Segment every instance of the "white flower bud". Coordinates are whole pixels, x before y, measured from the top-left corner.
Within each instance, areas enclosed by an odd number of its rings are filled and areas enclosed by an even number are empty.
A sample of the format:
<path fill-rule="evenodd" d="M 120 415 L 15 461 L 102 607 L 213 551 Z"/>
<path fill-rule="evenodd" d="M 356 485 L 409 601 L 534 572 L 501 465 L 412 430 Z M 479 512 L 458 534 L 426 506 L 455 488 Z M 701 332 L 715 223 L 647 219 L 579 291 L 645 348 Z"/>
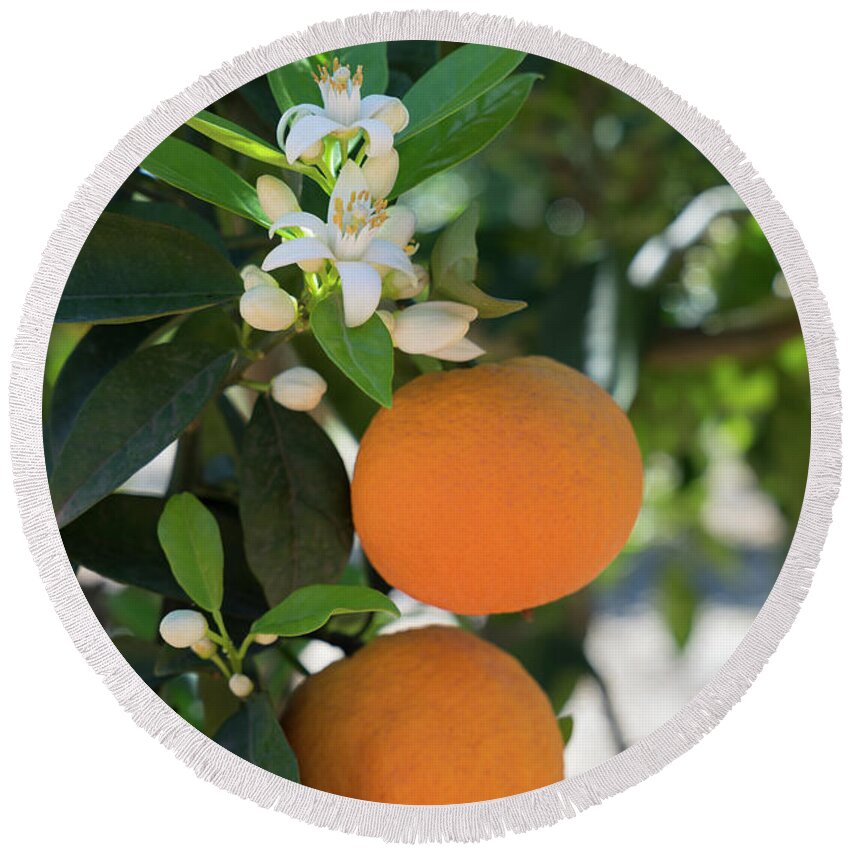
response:
<path fill-rule="evenodd" d="M 409 114 L 407 109 L 399 99 L 394 98 L 374 114 L 372 118 L 380 121 L 388 126 L 394 135 L 407 127 L 409 120 Z"/>
<path fill-rule="evenodd" d="M 419 264 L 413 264 L 415 278 L 399 270 L 391 270 L 382 281 L 382 291 L 385 296 L 392 299 L 412 299 L 422 292 L 429 282 L 429 276 L 427 270 Z"/>
<path fill-rule="evenodd" d="M 254 642 L 260 645 L 265 646 L 271 645 L 277 641 L 278 636 L 273 634 L 254 634 Z"/>
<path fill-rule="evenodd" d="M 291 189 L 282 179 L 269 175 L 261 175 L 256 182 L 256 189 L 260 205 L 265 213 L 273 223 L 288 213 L 300 211 L 300 207 L 297 198 Z"/>
<path fill-rule="evenodd" d="M 313 259 L 311 260 L 302 260 L 297 262 L 298 267 L 305 273 L 316 273 L 320 271 L 326 262 L 324 259 Z"/>
<path fill-rule="evenodd" d="M 387 154 L 368 158 L 362 167 L 362 172 L 370 192 L 375 198 L 384 198 L 389 194 L 393 187 L 399 171 L 399 153 L 392 147 Z"/>
<path fill-rule="evenodd" d="M 279 331 L 290 327 L 295 321 L 297 317 L 297 301 L 284 290 L 276 286 L 264 285 L 254 285 L 243 294 L 239 303 L 240 314 L 247 323 L 258 330 L 267 331 Z"/>
<path fill-rule="evenodd" d="M 327 382 L 315 371 L 307 367 L 299 366 L 288 369 L 277 375 L 271 382 L 271 395 L 277 403 L 289 409 L 299 411 L 309 411 L 316 407 L 327 390 Z"/>
<path fill-rule="evenodd" d="M 452 345 L 463 339 L 469 328 L 469 324 L 477 315 L 477 310 L 467 305 L 445 301 L 433 301 L 414 305 L 395 314 L 393 338 L 396 347 L 410 354 L 429 354 Z"/>
<path fill-rule="evenodd" d="M 311 162 L 320 159 L 324 152 L 324 143 L 322 139 L 315 142 L 311 145 L 300 155 L 299 159 L 305 162 Z"/>
<path fill-rule="evenodd" d="M 208 638 L 204 637 L 199 641 L 191 645 L 191 649 L 199 658 L 207 660 L 217 653 L 217 646 Z"/>
<path fill-rule="evenodd" d="M 171 646 L 177 648 L 187 648 L 200 641 L 206 636 L 208 625 L 205 616 L 196 610 L 180 609 L 169 613 L 160 622 L 159 631 L 164 641 Z"/>
<path fill-rule="evenodd" d="M 248 265 L 241 270 L 240 274 L 246 291 L 250 290 L 257 286 L 270 286 L 278 289 L 278 284 L 274 277 L 268 273 L 263 271 L 257 265 Z"/>
<path fill-rule="evenodd" d="M 483 355 L 487 352 L 475 343 L 468 339 L 464 338 L 457 342 L 438 350 L 430 352 L 430 356 L 439 359 L 454 362 L 463 362 L 471 360 Z"/>
<path fill-rule="evenodd" d="M 237 673 L 232 675 L 228 681 L 229 688 L 233 694 L 241 699 L 245 699 L 251 694 L 254 689 L 254 685 L 251 679 L 247 676 L 241 673 Z"/>

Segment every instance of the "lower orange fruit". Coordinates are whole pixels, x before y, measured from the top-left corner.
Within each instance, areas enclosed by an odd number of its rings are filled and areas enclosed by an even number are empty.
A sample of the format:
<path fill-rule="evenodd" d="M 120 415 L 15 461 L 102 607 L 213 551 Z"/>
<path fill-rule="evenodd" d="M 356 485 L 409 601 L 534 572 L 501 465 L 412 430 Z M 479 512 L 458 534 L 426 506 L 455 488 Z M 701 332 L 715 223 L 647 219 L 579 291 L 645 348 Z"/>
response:
<path fill-rule="evenodd" d="M 379 637 L 350 657 L 336 662 L 304 681 L 293 694 L 282 718 L 283 728 L 296 754 L 304 785 L 344 796 L 380 802 L 421 805 L 463 803 L 503 797 L 545 786 L 563 779 L 563 746 L 556 718 L 544 692 L 514 658 L 488 642 L 458 628 L 430 626 Z"/>

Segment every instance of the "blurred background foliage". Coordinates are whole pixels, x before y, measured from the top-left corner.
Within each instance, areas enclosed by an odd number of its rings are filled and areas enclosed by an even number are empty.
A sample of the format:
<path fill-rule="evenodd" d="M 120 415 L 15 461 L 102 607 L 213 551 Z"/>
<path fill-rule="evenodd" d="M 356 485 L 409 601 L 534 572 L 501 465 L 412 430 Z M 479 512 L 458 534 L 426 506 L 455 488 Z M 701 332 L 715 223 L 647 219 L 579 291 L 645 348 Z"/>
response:
<path fill-rule="evenodd" d="M 746 208 L 710 162 L 663 120 L 627 96 L 582 72 L 535 57 L 527 57 L 520 69 L 542 74 L 517 120 L 487 149 L 454 169 L 431 178 L 401 199 L 417 211 L 420 257 L 427 257 L 437 231 L 477 200 L 481 208 L 479 285 L 492 295 L 527 300 L 529 309 L 501 319 L 477 322 L 472 336 L 497 360 L 515 354 L 543 353 L 580 369 L 608 390 L 629 413 L 643 452 L 646 474 L 644 507 L 627 548 L 594 584 L 580 593 L 524 616 L 507 615 L 463 622 L 514 653 L 541 683 L 560 712 L 583 676 L 597 683 L 618 749 L 626 744 L 603 681 L 583 651 L 586 632 L 600 613 L 652 605 L 680 650 L 686 647 L 700 612 L 713 604 L 761 606 L 783 562 L 800 512 L 807 479 L 810 415 L 805 348 L 789 290 L 767 240 Z M 99 617 L 145 680 L 190 721 L 211 733 L 236 706 L 215 676 L 190 671 L 166 679 L 161 650 L 151 644 L 164 600 L 151 590 L 84 584 Z M 226 253 L 237 266 L 258 261 L 269 247 L 266 237 L 246 221 L 198 201 L 137 171 L 113 199 L 109 209 L 180 223 Z M 233 411 L 227 404 L 207 409 L 200 439 L 180 443 L 174 475 L 189 451 L 202 464 L 201 486 L 225 497 L 234 485 L 236 431 L 228 427 Z M 344 379 L 328 375 L 330 387 L 323 423 L 350 454 L 376 406 Z M 271 140 L 279 115 L 264 77 L 214 103 L 211 110 Z M 389 45 L 390 93 L 399 96 L 452 44 L 398 41 Z M 88 328 L 58 324 L 51 343 L 45 375 L 46 404 L 62 364 Z M 270 169 L 183 128 L 181 135 L 223 160 L 251 182 Z M 280 698 L 291 670 L 275 647 L 258 654 L 257 668 Z M 309 364 L 318 356 L 315 343 L 305 333 L 297 341 L 297 357 Z M 306 209 L 327 203 L 306 184 L 301 198 Z M 399 353 L 397 383 L 417 374 Z M 352 569 L 359 575 L 363 556 L 355 552 Z M 411 604 L 405 610 L 414 618 L 423 613 Z"/>

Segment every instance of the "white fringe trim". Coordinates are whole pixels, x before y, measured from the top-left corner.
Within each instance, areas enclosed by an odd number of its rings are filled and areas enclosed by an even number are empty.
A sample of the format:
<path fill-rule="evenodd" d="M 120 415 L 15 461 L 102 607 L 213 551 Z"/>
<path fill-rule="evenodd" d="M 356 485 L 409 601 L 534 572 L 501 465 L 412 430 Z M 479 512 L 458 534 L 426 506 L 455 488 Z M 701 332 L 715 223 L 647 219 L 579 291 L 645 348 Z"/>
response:
<path fill-rule="evenodd" d="M 394 841 L 473 841 L 554 824 L 642 781 L 697 743 L 742 697 L 792 623 L 808 590 L 829 525 L 840 478 L 840 398 L 834 333 L 827 306 L 817 286 L 815 271 L 797 232 L 766 184 L 716 121 L 708 119 L 644 71 L 579 40 L 545 28 L 498 17 L 428 11 L 364 15 L 317 26 L 239 56 L 164 103 L 128 133 L 80 188 L 50 239 L 26 302 L 15 346 L 11 385 L 11 423 L 13 470 L 25 534 L 51 600 L 76 646 L 135 720 L 203 778 L 239 796 L 313 824 Z M 590 770 L 555 785 L 510 798 L 474 804 L 414 807 L 371 803 L 331 795 L 285 781 L 233 755 L 190 726 L 160 700 L 130 668 L 101 627 L 74 577 L 56 526 L 44 468 L 41 414 L 41 389 L 47 343 L 60 295 L 82 244 L 110 198 L 140 162 L 165 137 L 201 109 L 266 71 L 315 53 L 373 41 L 429 39 L 492 44 L 524 50 L 582 70 L 622 90 L 658 114 L 696 146 L 715 165 L 748 206 L 766 234 L 790 286 L 803 329 L 811 381 L 812 428 L 809 476 L 802 514 L 786 561 L 773 590 L 742 643 L 720 671 L 675 717 L 623 753 Z"/>

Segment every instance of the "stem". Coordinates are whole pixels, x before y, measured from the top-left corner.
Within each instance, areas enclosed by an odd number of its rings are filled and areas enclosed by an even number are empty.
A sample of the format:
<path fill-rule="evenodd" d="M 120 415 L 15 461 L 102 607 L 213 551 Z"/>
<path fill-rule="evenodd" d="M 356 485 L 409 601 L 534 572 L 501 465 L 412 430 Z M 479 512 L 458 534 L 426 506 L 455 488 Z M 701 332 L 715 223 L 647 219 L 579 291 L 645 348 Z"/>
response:
<path fill-rule="evenodd" d="M 230 663 L 234 673 L 242 673 L 241 657 L 238 655 L 226 628 L 220 611 L 216 611 L 211 612 L 214 621 L 222 637 L 222 645 L 225 653 Z"/>
<path fill-rule="evenodd" d="M 214 643 L 219 646 L 223 646 L 223 639 L 217 634 L 208 629 L 206 635 L 206 637 Z"/>
<path fill-rule="evenodd" d="M 279 646 L 282 653 L 288 662 L 300 673 L 306 677 L 310 676 L 310 673 L 288 646 L 282 642 L 279 642 Z"/>
<path fill-rule="evenodd" d="M 231 674 L 227 667 L 218 654 L 215 654 L 208 659 L 221 671 L 225 678 L 230 679 Z"/>
<path fill-rule="evenodd" d="M 304 328 L 294 327 L 268 335 L 251 354 L 260 356 L 250 356 L 244 353 L 240 355 L 224 382 L 225 387 L 239 383 L 243 372 L 258 359 L 279 344 L 284 342 Z"/>
<path fill-rule="evenodd" d="M 254 634 L 249 633 L 245 638 L 239 648 L 237 654 L 240 659 L 244 658 L 245 654 L 250 646 L 254 639 Z"/>
<path fill-rule="evenodd" d="M 253 390 L 259 393 L 264 393 L 269 391 L 271 383 L 251 380 L 243 378 L 239 380 L 238 385 Z"/>

